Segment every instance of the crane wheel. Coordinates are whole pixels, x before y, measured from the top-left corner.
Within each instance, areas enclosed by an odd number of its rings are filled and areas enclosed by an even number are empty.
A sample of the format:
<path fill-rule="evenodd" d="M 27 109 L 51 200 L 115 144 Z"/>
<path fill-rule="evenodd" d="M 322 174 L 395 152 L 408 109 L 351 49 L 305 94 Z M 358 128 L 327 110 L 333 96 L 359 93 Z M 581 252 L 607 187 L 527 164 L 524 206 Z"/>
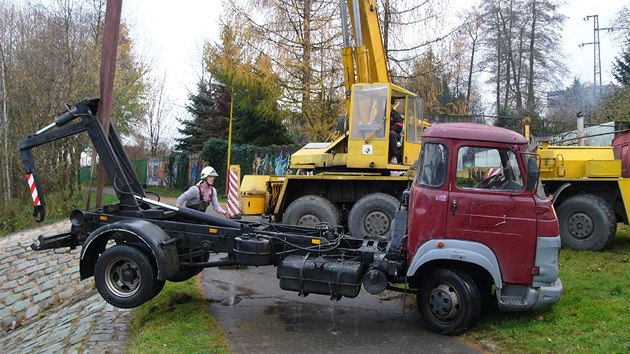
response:
<path fill-rule="evenodd" d="M 355 203 L 350 212 L 348 218 L 348 223 L 349 233 L 356 238 L 369 238 L 384 239 L 390 237 L 392 222 L 395 215 L 400 206 L 400 202 L 393 196 L 383 193 L 375 193 L 364 196 Z"/>
<path fill-rule="evenodd" d="M 589 194 L 580 194 L 569 198 L 562 202 L 557 209 L 561 240 L 563 247 L 577 250 L 582 250 L 599 251 L 612 241 L 616 232 L 616 217 L 612 206 L 605 200 L 597 195 Z"/>
<path fill-rule="evenodd" d="M 330 201 L 323 197 L 315 195 L 307 195 L 299 198 L 292 202 L 286 209 L 283 215 L 282 222 L 286 224 L 308 227 L 315 227 L 320 223 L 324 222 L 334 227 L 341 224 L 341 213 Z"/>

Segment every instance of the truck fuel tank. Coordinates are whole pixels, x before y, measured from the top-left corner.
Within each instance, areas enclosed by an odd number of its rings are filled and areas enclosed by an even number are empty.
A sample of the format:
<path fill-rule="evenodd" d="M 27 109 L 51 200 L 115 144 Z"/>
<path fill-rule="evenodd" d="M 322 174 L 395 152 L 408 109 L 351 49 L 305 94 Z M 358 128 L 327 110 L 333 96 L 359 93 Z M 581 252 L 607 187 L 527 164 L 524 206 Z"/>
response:
<path fill-rule="evenodd" d="M 311 293 L 326 295 L 330 295 L 332 299 L 339 300 L 342 296 L 353 298 L 357 296 L 360 290 L 361 284 L 362 267 L 360 262 L 355 261 L 334 259 L 319 257 L 299 255 L 290 255 L 283 259 L 281 263 L 278 267 L 277 276 L 280 280 L 280 287 L 285 290 L 296 291 L 303 295 L 307 295 Z"/>

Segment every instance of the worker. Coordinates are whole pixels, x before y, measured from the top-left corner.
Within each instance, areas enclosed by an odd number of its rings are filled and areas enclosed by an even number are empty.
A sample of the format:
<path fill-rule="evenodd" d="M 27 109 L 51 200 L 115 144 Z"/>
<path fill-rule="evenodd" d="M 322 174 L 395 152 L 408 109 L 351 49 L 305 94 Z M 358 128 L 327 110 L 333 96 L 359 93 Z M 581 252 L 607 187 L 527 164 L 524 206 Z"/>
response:
<path fill-rule="evenodd" d="M 398 163 L 398 145 L 404 125 L 402 116 L 396 109 L 397 103 L 392 96 L 391 103 L 390 123 L 389 144 L 389 156 L 388 156 L 390 163 Z"/>
<path fill-rule="evenodd" d="M 223 215 L 228 216 L 228 212 L 221 207 L 218 202 L 217 192 L 213 185 L 215 179 L 218 175 L 215 169 L 208 165 L 207 167 L 203 168 L 200 175 L 201 179 L 198 183 L 192 186 L 179 197 L 176 202 L 176 207 L 183 207 L 183 206 L 200 211 L 205 212 L 209 204 L 211 204 L 216 212 Z"/>

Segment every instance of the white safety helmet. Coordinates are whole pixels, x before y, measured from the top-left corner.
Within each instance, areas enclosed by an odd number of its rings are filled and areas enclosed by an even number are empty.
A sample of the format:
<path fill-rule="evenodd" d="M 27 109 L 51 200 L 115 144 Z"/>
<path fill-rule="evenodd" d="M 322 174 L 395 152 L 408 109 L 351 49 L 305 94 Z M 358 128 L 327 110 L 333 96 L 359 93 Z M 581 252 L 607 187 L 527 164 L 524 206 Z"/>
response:
<path fill-rule="evenodd" d="M 213 167 L 209 166 L 206 167 L 202 169 L 200 177 L 201 177 L 201 180 L 205 180 L 207 177 L 212 176 L 217 177 L 218 175 L 216 171 Z"/>

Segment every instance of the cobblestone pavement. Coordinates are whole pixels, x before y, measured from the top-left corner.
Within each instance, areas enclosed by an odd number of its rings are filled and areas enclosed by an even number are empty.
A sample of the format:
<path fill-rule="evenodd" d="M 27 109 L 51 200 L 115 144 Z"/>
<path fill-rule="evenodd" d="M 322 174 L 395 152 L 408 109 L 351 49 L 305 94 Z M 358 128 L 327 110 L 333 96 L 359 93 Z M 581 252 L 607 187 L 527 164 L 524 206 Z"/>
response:
<path fill-rule="evenodd" d="M 69 230 L 69 221 L 65 221 L 10 235 L 0 239 L 0 302 L 0 319 L 2 326 L 0 333 L 0 353 L 120 353 L 124 351 L 130 314 L 129 310 L 115 308 L 105 302 L 98 294 L 91 279 L 79 281 L 78 268 L 79 250 L 63 253 L 52 250 L 40 252 L 31 251 L 27 247 L 41 234 L 46 235 L 60 233 Z"/>

